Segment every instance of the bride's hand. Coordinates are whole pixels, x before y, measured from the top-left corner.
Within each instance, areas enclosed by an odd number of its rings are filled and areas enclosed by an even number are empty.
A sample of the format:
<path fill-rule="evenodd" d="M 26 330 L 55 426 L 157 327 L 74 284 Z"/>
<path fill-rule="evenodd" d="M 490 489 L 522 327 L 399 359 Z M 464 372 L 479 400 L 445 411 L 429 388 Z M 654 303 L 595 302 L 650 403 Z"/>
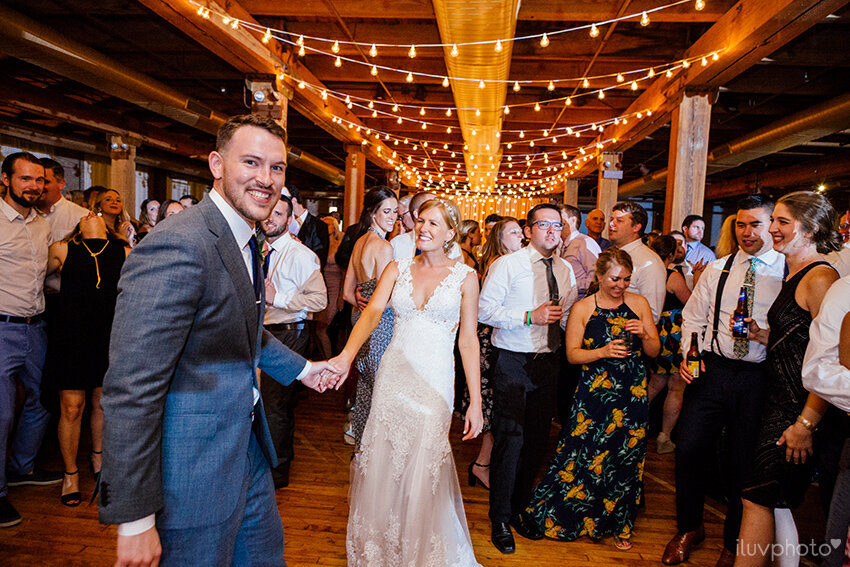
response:
<path fill-rule="evenodd" d="M 327 386 L 338 390 L 340 386 L 344 383 L 350 372 L 350 368 L 354 357 L 348 356 L 344 350 L 340 354 L 335 357 L 328 360 L 328 364 L 336 369 L 338 372 L 335 374 L 328 373 L 325 382 Z"/>
<path fill-rule="evenodd" d="M 482 411 L 480 407 L 474 408 L 471 405 L 466 414 L 462 440 L 465 441 L 477 437 L 482 432 L 484 423 Z"/>

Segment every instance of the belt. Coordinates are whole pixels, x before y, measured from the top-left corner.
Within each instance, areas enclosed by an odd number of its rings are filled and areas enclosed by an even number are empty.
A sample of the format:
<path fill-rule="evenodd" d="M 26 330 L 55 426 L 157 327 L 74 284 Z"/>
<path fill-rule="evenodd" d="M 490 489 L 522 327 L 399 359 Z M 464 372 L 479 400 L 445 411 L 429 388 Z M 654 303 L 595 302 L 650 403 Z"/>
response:
<path fill-rule="evenodd" d="M 44 319 L 44 313 L 42 313 L 32 316 L 25 317 L 6 315 L 0 315 L 0 322 L 4 322 L 22 324 L 36 324 Z"/>
<path fill-rule="evenodd" d="M 523 353 L 527 359 L 535 360 L 557 355 L 558 351 L 552 352 L 543 352 L 527 353 Z"/>
<path fill-rule="evenodd" d="M 304 330 L 307 325 L 307 321 L 300 321 L 298 322 L 286 323 L 268 324 L 264 326 L 270 331 L 279 330 Z"/>

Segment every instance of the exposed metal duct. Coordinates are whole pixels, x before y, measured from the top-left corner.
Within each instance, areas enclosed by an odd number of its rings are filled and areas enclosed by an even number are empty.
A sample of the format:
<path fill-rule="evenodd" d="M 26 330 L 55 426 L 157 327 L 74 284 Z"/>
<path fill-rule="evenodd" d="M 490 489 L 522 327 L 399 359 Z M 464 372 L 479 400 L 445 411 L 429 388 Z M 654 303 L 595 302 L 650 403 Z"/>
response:
<path fill-rule="evenodd" d="M 113 60 L 46 27 L 0 4 L 0 48 L 5 53 L 136 105 L 207 133 L 214 135 L 219 127 L 228 117 L 211 109 L 196 101 L 147 76 L 125 68 Z M 302 169 L 338 185 L 343 185 L 344 172 L 312 155 L 290 146 L 289 151 L 289 165 Z"/>
<path fill-rule="evenodd" d="M 496 52 L 492 43 L 477 45 L 462 45 L 454 56 L 450 47 L 444 48 L 444 56 L 449 77 L 474 78 L 485 83 L 483 88 L 473 81 L 451 81 L 455 104 L 466 148 L 464 155 L 470 186 L 475 190 L 488 191 L 494 187 L 498 175 L 501 156 L 500 134 L 507 89 L 506 81 L 509 73 L 513 42 L 505 41 L 500 52 Z M 519 0 L 496 2 L 489 0 L 434 0 L 433 4 L 442 42 L 447 45 L 511 38 L 515 32 Z"/>
<path fill-rule="evenodd" d="M 850 92 L 792 115 L 710 151 L 707 158 L 707 175 L 736 167 L 742 164 L 795 146 L 799 146 L 850 127 Z M 619 194 L 623 197 L 632 197 L 666 187 L 667 169 L 665 168 L 620 186 Z"/>

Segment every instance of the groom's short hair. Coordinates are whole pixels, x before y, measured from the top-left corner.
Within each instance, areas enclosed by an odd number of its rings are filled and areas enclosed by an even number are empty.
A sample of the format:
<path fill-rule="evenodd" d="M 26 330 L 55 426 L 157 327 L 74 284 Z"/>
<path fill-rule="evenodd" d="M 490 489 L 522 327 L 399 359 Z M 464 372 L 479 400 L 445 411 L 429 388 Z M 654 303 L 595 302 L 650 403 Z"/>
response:
<path fill-rule="evenodd" d="M 244 126 L 254 126 L 265 130 L 282 140 L 285 145 L 287 142 L 286 130 L 272 118 L 256 114 L 245 114 L 231 117 L 218 129 L 215 151 L 221 152 L 227 145 L 237 130 Z"/>

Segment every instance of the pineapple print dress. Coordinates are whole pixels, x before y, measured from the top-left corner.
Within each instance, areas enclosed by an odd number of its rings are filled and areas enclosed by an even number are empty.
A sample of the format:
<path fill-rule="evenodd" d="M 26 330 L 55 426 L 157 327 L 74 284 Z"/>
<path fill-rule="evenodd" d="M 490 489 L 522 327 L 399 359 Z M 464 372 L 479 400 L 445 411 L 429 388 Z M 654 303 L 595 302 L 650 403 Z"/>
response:
<path fill-rule="evenodd" d="M 641 490 L 646 446 L 645 431 L 648 418 L 648 405 L 645 369 L 639 348 L 639 339 L 635 338 L 629 355 L 622 359 L 603 359 L 583 366 L 569 421 L 565 426 L 551 465 L 535 490 L 527 511 L 548 538 L 574 540 L 586 535 L 595 540 L 610 535 L 628 539 L 636 517 Z M 613 309 L 596 307 L 585 327 L 583 348 L 596 349 L 620 337 L 626 320 L 639 317 L 624 303 Z"/>

